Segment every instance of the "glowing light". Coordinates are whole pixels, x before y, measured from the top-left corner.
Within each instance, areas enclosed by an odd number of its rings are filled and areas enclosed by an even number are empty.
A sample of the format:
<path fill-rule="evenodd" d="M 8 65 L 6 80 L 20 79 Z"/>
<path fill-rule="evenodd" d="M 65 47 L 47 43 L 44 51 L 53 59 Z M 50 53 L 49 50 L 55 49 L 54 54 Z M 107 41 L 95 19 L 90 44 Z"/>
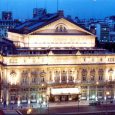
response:
<path fill-rule="evenodd" d="M 100 84 L 98 83 L 100 82 L 96 82 L 96 85 Z"/>
<path fill-rule="evenodd" d="M 30 99 L 28 99 L 28 103 L 30 106 Z"/>
<path fill-rule="evenodd" d="M 44 101 L 43 104 L 45 106 L 48 104 Z"/>
<path fill-rule="evenodd" d="M 42 98 L 39 98 L 39 102 L 42 102 Z"/>
<path fill-rule="evenodd" d="M 42 84 L 42 87 L 46 86 L 44 85 L 46 84 Z"/>
<path fill-rule="evenodd" d="M 8 82 L 12 85 L 16 85 L 19 81 L 19 76 L 16 76 L 18 75 L 14 72 L 12 72 L 8 78 Z"/>
<path fill-rule="evenodd" d="M 111 93 L 107 91 L 106 94 L 107 95 L 109 95 Z"/>
<path fill-rule="evenodd" d="M 27 111 L 27 114 L 31 114 L 32 110 L 30 107 Z"/>
<path fill-rule="evenodd" d="M 80 89 L 78 88 L 58 88 L 56 89 L 51 89 L 51 93 L 54 94 L 70 94 L 68 93 L 73 94 L 79 94 L 80 93 Z"/>
<path fill-rule="evenodd" d="M 96 98 L 95 95 L 92 95 L 92 99 L 95 99 Z"/>
<path fill-rule="evenodd" d="M 17 105 L 20 106 L 20 101 L 19 99 Z"/>

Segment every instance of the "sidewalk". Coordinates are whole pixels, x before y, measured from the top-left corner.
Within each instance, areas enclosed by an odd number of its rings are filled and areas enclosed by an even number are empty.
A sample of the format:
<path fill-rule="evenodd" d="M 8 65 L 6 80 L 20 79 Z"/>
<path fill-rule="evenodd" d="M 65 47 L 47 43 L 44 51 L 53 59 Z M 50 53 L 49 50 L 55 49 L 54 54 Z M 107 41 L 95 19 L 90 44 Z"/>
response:
<path fill-rule="evenodd" d="M 82 101 L 78 103 L 78 101 L 74 102 L 61 102 L 53 103 L 49 103 L 49 107 L 60 107 L 65 106 L 63 107 L 72 106 L 77 106 L 79 104 L 81 106 L 88 106 L 90 104 L 88 102 L 84 101 Z"/>
<path fill-rule="evenodd" d="M 74 102 L 76 101 L 72 102 L 59 102 L 51 103 L 51 102 L 47 104 L 49 105 L 45 105 L 40 107 L 40 105 L 36 103 L 31 104 L 30 107 L 33 108 L 42 108 L 47 109 L 49 107 L 53 108 L 54 107 L 64 107 L 75 106 L 79 106 L 77 105 L 82 106 L 89 106 L 89 102 L 87 101 L 80 101 L 78 104 L 78 101 Z M 5 110 L 6 109 L 14 110 L 17 109 L 26 109 L 30 106 L 27 104 L 20 104 L 20 106 L 17 106 L 17 104 L 11 104 L 9 105 L 4 108 L 3 109 L 3 105 L 0 105 L 0 108 Z M 107 103 L 107 104 L 108 104 L 113 105 L 115 105 L 115 103 Z M 102 103 L 101 105 L 106 105 L 106 104 L 106 103 Z"/>
<path fill-rule="evenodd" d="M 19 113 L 15 110 L 3 110 L 3 113 L 6 115 L 19 115 Z"/>

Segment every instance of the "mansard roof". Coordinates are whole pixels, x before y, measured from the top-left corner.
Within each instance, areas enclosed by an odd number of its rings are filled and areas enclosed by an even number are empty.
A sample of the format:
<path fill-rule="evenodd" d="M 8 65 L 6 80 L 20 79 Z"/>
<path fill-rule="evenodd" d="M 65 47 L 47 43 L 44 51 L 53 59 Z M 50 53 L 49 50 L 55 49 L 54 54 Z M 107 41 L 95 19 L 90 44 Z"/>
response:
<path fill-rule="evenodd" d="M 9 30 L 11 32 L 22 34 L 28 34 L 47 25 L 58 20 L 62 18 L 76 25 L 92 34 L 89 30 L 84 27 L 83 27 L 75 22 L 71 19 L 69 19 L 63 16 L 64 15 L 59 15 L 59 13 L 55 13 L 53 14 L 47 14 L 44 16 L 40 18 L 37 18 L 37 17 L 26 21 L 21 24 L 17 26 L 13 29 Z"/>

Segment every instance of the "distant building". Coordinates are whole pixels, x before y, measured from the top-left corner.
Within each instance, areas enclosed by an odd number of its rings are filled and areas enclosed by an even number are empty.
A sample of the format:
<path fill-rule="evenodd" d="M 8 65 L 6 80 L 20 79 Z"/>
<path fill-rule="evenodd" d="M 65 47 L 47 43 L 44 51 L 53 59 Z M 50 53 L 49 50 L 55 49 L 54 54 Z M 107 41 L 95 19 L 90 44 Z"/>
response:
<path fill-rule="evenodd" d="M 4 38 L 8 36 L 7 35 L 8 30 L 7 26 L 0 25 L 0 38 Z"/>
<path fill-rule="evenodd" d="M 33 11 L 33 18 L 38 17 L 40 18 L 41 17 L 45 15 L 46 13 L 46 9 L 40 8 L 34 8 Z"/>
<path fill-rule="evenodd" d="M 16 53 L 14 43 L 13 45 L 13 41 L 3 38 L 1 39 L 0 40 L 0 53 L 3 55 L 8 55 L 14 53 Z"/>
<path fill-rule="evenodd" d="M 2 14 L 2 19 L 0 19 L 0 38 L 6 38 L 7 36 L 8 29 L 14 28 L 15 26 L 21 23 L 19 20 L 15 19 L 13 19 L 12 12 L 8 11 L 3 11 Z"/>
<path fill-rule="evenodd" d="M 98 23 L 94 26 L 96 26 L 95 30 L 96 28 L 96 33 L 97 39 L 101 42 L 109 42 L 109 28 L 108 24 L 104 23 Z"/>
<path fill-rule="evenodd" d="M 115 47 L 114 49 L 115 41 L 115 16 L 111 16 L 109 17 L 105 17 L 105 19 L 94 19 L 92 18 L 88 20 L 81 19 L 80 20 L 77 16 L 74 21 L 78 23 L 80 25 L 90 30 L 90 32 L 94 34 L 95 36 L 96 34 L 96 37 L 97 47 L 106 48 L 110 51 L 115 52 Z"/>
<path fill-rule="evenodd" d="M 3 11 L 2 14 L 2 20 L 12 20 L 14 18 L 12 16 L 12 12 L 10 11 Z"/>

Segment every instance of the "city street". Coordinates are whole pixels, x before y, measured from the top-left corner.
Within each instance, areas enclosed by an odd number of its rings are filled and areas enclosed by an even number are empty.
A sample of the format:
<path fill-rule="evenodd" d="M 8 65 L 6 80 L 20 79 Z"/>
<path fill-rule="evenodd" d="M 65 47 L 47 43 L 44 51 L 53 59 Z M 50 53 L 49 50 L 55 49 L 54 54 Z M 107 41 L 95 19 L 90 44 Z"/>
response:
<path fill-rule="evenodd" d="M 78 103 L 74 102 L 71 103 L 65 102 L 62 103 L 49 103 L 49 107 L 48 108 L 46 107 L 42 108 L 38 107 L 38 109 L 36 105 L 35 104 L 32 109 L 32 105 L 31 107 L 32 111 L 31 114 L 61 114 L 59 115 L 66 114 L 82 114 L 86 115 L 84 114 L 91 115 L 89 114 L 93 115 L 91 114 L 95 115 L 93 114 L 96 113 L 96 115 L 104 115 L 108 113 L 108 115 L 114 115 L 115 113 L 115 104 L 106 104 L 94 106 L 83 105 L 79 105 L 78 107 Z M 15 107 L 11 108 L 13 107 L 7 108 L 9 107 L 5 108 L 0 108 L 4 111 L 0 111 L 0 115 L 5 115 L 3 114 L 7 115 L 12 114 L 12 115 L 21 114 L 19 113 L 20 111 L 23 115 L 25 115 L 27 114 L 28 107 L 23 105 L 22 109 L 21 107 L 16 108 L 16 104 L 15 106 L 14 104 Z M 19 112 L 17 112 L 18 110 Z"/>
<path fill-rule="evenodd" d="M 63 106 L 58 106 L 50 107 L 46 109 L 35 109 L 31 110 L 34 111 L 31 113 L 35 114 L 39 114 L 37 113 L 42 114 L 61 114 L 59 115 L 64 114 L 87 114 L 85 113 L 89 114 L 87 115 L 97 113 L 100 115 L 100 113 L 104 113 L 102 114 L 108 113 L 108 115 L 113 115 L 115 114 L 115 105 L 108 104 L 106 105 L 107 104 L 95 106 L 79 105 L 81 106 L 75 105 L 77 106 L 73 105 L 75 106 L 72 105 L 68 105 L 68 107 L 66 102 L 64 107 L 64 103 Z M 26 110 L 25 109 L 21 112 L 25 112 L 23 113 L 26 114 Z M 111 111 L 111 114 L 110 113 Z"/>

